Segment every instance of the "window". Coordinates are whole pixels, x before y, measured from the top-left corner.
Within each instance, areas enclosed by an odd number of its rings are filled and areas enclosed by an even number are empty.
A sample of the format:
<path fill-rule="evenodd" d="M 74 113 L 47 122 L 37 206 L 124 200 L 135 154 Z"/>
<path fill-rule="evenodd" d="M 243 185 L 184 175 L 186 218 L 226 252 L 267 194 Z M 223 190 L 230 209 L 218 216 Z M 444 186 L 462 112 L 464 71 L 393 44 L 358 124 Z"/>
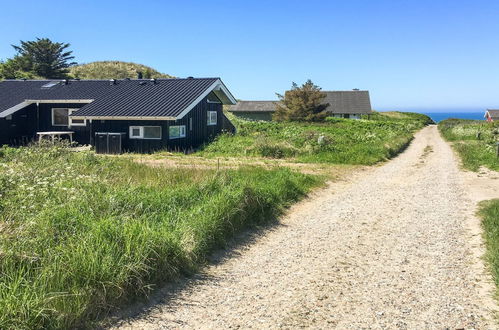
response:
<path fill-rule="evenodd" d="M 169 138 L 172 139 L 181 138 L 186 137 L 186 126 L 184 125 L 180 125 L 182 126 L 170 126 L 169 129 Z"/>
<path fill-rule="evenodd" d="M 52 125 L 55 126 L 69 126 L 69 109 L 65 108 L 52 108 Z"/>
<path fill-rule="evenodd" d="M 208 116 L 207 123 L 209 126 L 213 125 L 217 125 L 217 112 L 215 111 L 208 111 Z"/>
<path fill-rule="evenodd" d="M 85 126 L 86 124 L 86 120 L 84 119 L 72 119 L 69 115 L 79 109 L 59 108 L 52 108 L 52 126 Z"/>
<path fill-rule="evenodd" d="M 57 85 L 58 84 L 60 83 L 57 81 L 52 81 L 54 82 L 50 82 L 41 86 L 42 89 L 47 89 Z"/>
<path fill-rule="evenodd" d="M 161 127 L 159 126 L 145 126 L 143 132 L 144 139 L 161 139 Z"/>
<path fill-rule="evenodd" d="M 130 126 L 129 130 L 130 138 L 131 139 L 161 139 L 162 137 L 162 131 L 160 126 Z"/>
<path fill-rule="evenodd" d="M 216 103 L 220 104 L 221 103 L 217 96 L 212 92 L 207 96 L 207 102 L 210 103 Z"/>
<path fill-rule="evenodd" d="M 190 118 L 189 119 L 189 130 L 192 131 L 193 127 L 192 117 Z"/>

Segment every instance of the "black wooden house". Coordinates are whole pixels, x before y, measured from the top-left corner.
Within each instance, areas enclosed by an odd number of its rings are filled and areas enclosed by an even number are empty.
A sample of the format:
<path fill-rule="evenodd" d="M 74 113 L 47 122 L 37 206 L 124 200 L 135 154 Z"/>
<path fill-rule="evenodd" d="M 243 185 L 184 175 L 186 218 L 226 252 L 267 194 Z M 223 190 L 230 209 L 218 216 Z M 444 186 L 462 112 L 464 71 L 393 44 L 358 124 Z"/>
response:
<path fill-rule="evenodd" d="M 121 140 L 120 144 L 123 151 L 146 152 L 162 149 L 184 150 L 196 147 L 208 141 L 224 130 L 232 131 L 234 127 L 222 112 L 223 105 L 237 102 L 219 78 L 187 78 L 180 79 L 75 80 L 8 80 L 0 82 L 0 144 L 18 145 L 32 141 L 40 134 L 69 132 L 77 143 L 95 145 L 98 138 L 109 133 L 117 133 Z"/>

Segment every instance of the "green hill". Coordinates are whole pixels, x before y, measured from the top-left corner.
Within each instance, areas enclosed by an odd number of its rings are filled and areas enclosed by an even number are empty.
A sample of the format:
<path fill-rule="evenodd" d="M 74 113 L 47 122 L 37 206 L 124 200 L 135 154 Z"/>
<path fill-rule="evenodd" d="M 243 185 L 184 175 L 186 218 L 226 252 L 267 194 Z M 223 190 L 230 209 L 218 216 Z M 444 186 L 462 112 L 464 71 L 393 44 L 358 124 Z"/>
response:
<path fill-rule="evenodd" d="M 84 79 L 114 79 L 137 78 L 137 72 L 142 72 L 144 78 L 174 78 L 174 77 L 160 72 L 150 67 L 140 64 L 130 62 L 112 61 L 99 61 L 70 67 L 70 75 L 75 78 Z"/>

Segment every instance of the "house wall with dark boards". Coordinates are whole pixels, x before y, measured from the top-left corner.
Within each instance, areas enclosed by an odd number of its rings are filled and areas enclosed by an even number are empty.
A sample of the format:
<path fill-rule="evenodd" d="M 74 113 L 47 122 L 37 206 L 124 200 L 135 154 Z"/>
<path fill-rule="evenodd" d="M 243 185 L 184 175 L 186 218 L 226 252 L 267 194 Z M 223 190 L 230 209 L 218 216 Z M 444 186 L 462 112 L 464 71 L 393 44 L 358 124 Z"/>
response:
<path fill-rule="evenodd" d="M 37 121 L 37 112 L 36 105 L 32 104 L 4 118 L 0 118 L 0 144 L 15 145 L 22 145 L 27 144 L 32 141 L 36 133 Z"/>
<path fill-rule="evenodd" d="M 162 149 L 177 150 L 182 151 L 199 146 L 211 140 L 223 130 L 224 118 L 221 103 L 214 103 L 208 102 L 208 98 L 204 98 L 186 115 L 180 120 L 174 121 L 152 120 L 87 120 L 86 126 L 58 126 L 53 124 L 52 115 L 52 108 L 79 108 L 85 105 L 76 103 L 54 104 L 50 103 L 33 104 L 16 112 L 8 119 L 0 119 L 0 144 L 20 145 L 25 144 L 36 139 L 36 133 L 44 131 L 74 131 L 74 140 L 80 144 L 93 144 L 96 132 L 124 133 L 123 150 L 133 152 L 150 152 Z M 162 131 L 161 139 L 130 139 L 129 134 L 130 126 L 160 126 Z M 186 129 L 186 136 L 181 138 L 169 139 L 169 127 L 178 125 L 184 125 Z M 208 125 L 208 111 L 217 111 L 217 125 Z"/>
<path fill-rule="evenodd" d="M 98 132 L 107 133 L 125 133 L 123 144 L 124 151 L 132 152 L 147 153 L 163 149 L 183 151 L 197 147 L 211 140 L 217 135 L 221 133 L 223 125 L 223 119 L 222 104 L 216 103 L 209 103 L 206 98 L 201 101 L 185 116 L 182 119 L 174 121 L 150 120 L 94 120 L 89 126 L 93 135 Z M 161 139 L 131 139 L 129 135 L 130 126 L 160 126 L 162 131 Z M 181 126 L 182 124 L 186 129 L 186 136 L 181 138 L 169 139 L 169 130 L 170 126 Z M 208 111 L 217 111 L 217 125 L 208 125 Z"/>

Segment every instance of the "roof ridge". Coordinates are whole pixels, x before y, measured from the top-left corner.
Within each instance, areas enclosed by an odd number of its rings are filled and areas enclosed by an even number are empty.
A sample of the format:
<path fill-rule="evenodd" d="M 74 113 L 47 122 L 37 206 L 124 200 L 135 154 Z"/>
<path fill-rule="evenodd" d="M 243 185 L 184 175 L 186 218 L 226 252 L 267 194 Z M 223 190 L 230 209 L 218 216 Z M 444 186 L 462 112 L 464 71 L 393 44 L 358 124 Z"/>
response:
<path fill-rule="evenodd" d="M 67 80 L 71 82 L 88 82 L 86 81 L 108 82 L 113 79 L 117 81 L 151 81 L 152 79 L 161 80 L 193 80 L 222 79 L 219 77 L 195 77 L 191 78 L 144 78 L 140 79 L 134 78 L 122 78 L 116 79 L 118 78 L 102 79 L 79 79 L 75 78 L 65 79 L 9 79 L 1 80 L 0 82 L 59 82 Z"/>

